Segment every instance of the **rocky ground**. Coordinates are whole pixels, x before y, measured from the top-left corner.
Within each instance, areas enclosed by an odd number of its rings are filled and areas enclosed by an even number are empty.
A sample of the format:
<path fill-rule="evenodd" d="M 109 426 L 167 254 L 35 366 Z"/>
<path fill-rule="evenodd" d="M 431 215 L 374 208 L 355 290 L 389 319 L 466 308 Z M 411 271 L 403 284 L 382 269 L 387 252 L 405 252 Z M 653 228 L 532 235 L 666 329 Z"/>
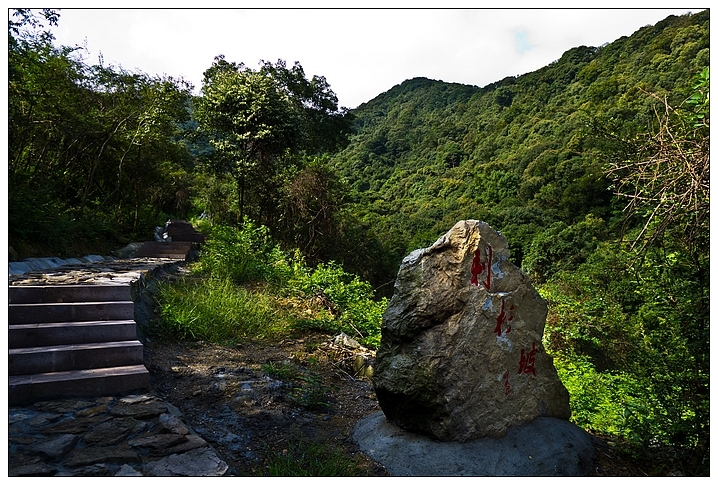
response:
<path fill-rule="evenodd" d="M 372 353 L 336 336 L 319 334 L 306 334 L 298 338 L 279 341 L 247 342 L 232 348 L 201 343 L 152 340 L 145 345 L 145 364 L 150 371 L 151 385 L 146 394 L 129 403 L 113 398 L 48 403 L 24 409 L 10 409 L 9 430 L 9 475 L 83 475 L 87 476 L 182 473 L 180 469 L 198 463 L 215 474 L 253 476 L 270 474 L 269 465 L 282 457 L 289 458 L 312 444 L 320 444 L 323 450 L 338 451 L 355 465 L 350 472 L 370 476 L 386 476 L 384 468 L 361 453 L 352 439 L 352 431 L 357 421 L 380 410 L 371 382 L 366 374 L 367 365 L 372 364 Z M 135 260 L 100 264 L 101 272 L 93 265 L 15 276 L 11 284 L 44 284 L 97 283 L 100 277 L 116 283 L 120 279 L 137 279 L 138 264 Z M 606 446 L 598 448 L 595 476 L 647 476 L 655 465 L 625 459 L 612 442 L 605 440 Z M 119 443 L 104 443 L 91 423 L 110 421 L 120 416 L 124 426 L 126 415 L 114 415 L 129 404 L 138 409 L 140 423 L 132 422 L 131 434 L 106 437 Z M 79 423 L 78 416 L 88 420 L 86 428 L 53 432 L 54 440 L 67 440 L 48 445 L 46 427 L 60 425 L 63 421 Z M 118 456 L 86 457 L 93 447 L 108 445 Z M 158 434 L 168 434 L 178 441 L 163 448 L 149 438 L 152 434 L 159 440 Z M 175 423 L 175 416 L 183 422 L 170 428 L 167 422 Z M 184 450 L 181 454 L 172 454 L 174 447 Z"/>
<path fill-rule="evenodd" d="M 354 376 L 355 355 L 363 353 L 337 345 L 329 335 L 312 335 L 302 339 L 260 343 L 248 343 L 232 348 L 194 343 L 152 343 L 147 346 L 146 361 L 151 374 L 153 392 L 181 410 L 184 418 L 206 440 L 212 445 L 229 465 L 229 473 L 239 475 L 255 475 L 266 473 L 265 466 L 269 457 L 290 453 L 294 444 L 304 441 L 324 443 L 356 460 L 362 473 L 371 476 L 386 476 L 383 467 L 361 454 L 351 438 L 351 431 L 358 420 L 380 410 L 369 379 Z M 598 449 L 595 476 L 646 476 L 639 463 L 628 461 L 608 444 Z"/>
<path fill-rule="evenodd" d="M 248 342 L 231 348 L 203 343 L 152 341 L 145 346 L 145 362 L 151 374 L 151 386 L 145 394 L 123 398 L 100 397 L 96 399 L 62 400 L 9 410 L 9 476 L 137 476 L 200 475 L 259 476 L 273 474 L 270 465 L 279 461 L 296 463 L 284 468 L 285 474 L 300 473 L 302 465 L 295 462 L 303 450 L 320 449 L 351 464 L 331 473 L 371 476 L 387 476 L 384 467 L 362 454 L 352 439 L 352 432 L 357 421 L 380 410 L 369 378 L 361 376 L 361 363 L 372 363 L 371 353 L 362 348 L 351 348 L 330 335 L 311 334 L 301 338 L 276 342 Z M 650 466 L 623 458 L 612 443 L 599 447 L 594 476 L 646 476 Z"/>
<path fill-rule="evenodd" d="M 360 474 L 372 476 L 386 476 L 382 467 L 359 452 L 351 437 L 352 429 L 358 420 L 380 410 L 369 379 L 358 375 L 354 367 L 365 355 L 368 362 L 372 357 L 363 349 L 349 349 L 327 335 L 310 335 L 300 339 L 261 343 L 249 342 L 231 348 L 197 343 L 149 343 L 146 347 L 146 365 L 150 371 L 152 392 L 180 409 L 186 422 L 216 449 L 229 466 L 228 474 L 251 476 L 268 473 L 266 466 L 275 457 L 290 454 L 296 447 L 312 443 L 324 445 L 330 450 L 341 450 L 348 459 L 355 461 Z"/>

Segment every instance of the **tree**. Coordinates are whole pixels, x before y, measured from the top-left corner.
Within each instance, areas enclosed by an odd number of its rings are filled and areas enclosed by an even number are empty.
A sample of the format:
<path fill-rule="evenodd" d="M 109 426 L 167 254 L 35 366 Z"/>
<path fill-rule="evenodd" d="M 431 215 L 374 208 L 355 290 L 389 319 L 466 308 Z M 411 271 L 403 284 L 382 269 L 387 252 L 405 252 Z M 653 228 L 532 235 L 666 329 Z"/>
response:
<path fill-rule="evenodd" d="M 201 97 L 197 100 L 195 112 L 201 133 L 207 138 L 214 151 L 206 156 L 207 164 L 217 173 L 228 173 L 236 180 L 241 220 L 246 215 L 248 196 L 255 196 L 259 222 L 270 224 L 276 220 L 277 194 L 282 172 L 290 167 L 298 166 L 303 155 L 317 155 L 341 148 L 347 144 L 351 117 L 345 110 L 338 108 L 336 95 L 332 92 L 324 77 L 315 77 L 308 81 L 299 62 L 289 69 L 281 59 L 275 64 L 262 61 L 260 69 L 255 71 L 240 63 L 229 62 L 221 55 L 216 57 L 211 67 L 205 71 Z"/>
<path fill-rule="evenodd" d="M 657 129 L 654 133 L 647 133 L 631 144 L 638 148 L 632 157 L 612 163 L 607 170 L 608 176 L 614 180 L 617 195 L 629 199 L 625 209 L 626 221 L 636 216 L 644 219 L 642 228 L 631 245 L 643 249 L 655 244 L 668 232 L 679 234 L 689 248 L 700 246 L 695 250 L 702 251 L 707 243 L 709 216 L 709 68 L 705 68 L 698 76 L 693 86 L 694 92 L 677 109 L 670 105 L 666 97 L 650 96 L 660 102 L 655 109 Z"/>
<path fill-rule="evenodd" d="M 40 15 L 27 10 L 14 11 L 9 23 L 8 150 L 8 176 L 10 215 L 10 236 L 12 244 L 37 243 L 75 239 L 80 226 L 93 230 L 99 227 L 108 227 L 113 237 L 129 238 L 138 232 L 149 232 L 159 221 L 155 220 L 163 209 L 177 205 L 177 191 L 173 174 L 187 168 L 188 153 L 179 141 L 180 126 L 188 118 L 189 85 L 181 80 L 153 77 L 102 64 L 91 66 L 85 64 L 80 47 L 53 46 L 53 35 L 43 30 L 46 20 L 55 25 L 60 17 L 53 11 L 43 11 Z"/>
<path fill-rule="evenodd" d="M 205 75 L 205 81 L 195 111 L 200 130 L 206 133 L 213 151 L 209 156 L 209 163 L 214 171 L 228 173 L 237 180 L 240 220 L 245 214 L 245 192 L 248 185 L 263 185 L 276 174 L 279 164 L 286 159 L 282 156 L 299 148 L 301 135 L 298 114 L 293 104 L 272 78 L 237 65 L 231 65 L 219 57 Z"/>

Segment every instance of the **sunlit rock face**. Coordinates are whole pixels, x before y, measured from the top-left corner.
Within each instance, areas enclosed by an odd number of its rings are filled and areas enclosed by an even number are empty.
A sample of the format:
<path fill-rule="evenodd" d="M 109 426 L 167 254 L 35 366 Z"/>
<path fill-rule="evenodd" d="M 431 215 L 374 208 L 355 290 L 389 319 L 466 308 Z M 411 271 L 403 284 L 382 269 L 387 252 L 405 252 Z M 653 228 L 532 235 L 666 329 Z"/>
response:
<path fill-rule="evenodd" d="M 506 238 L 482 221 L 466 220 L 458 223 L 430 247 L 414 251 L 402 261 L 395 285 L 395 292 L 384 315 L 381 345 L 377 352 L 373 381 L 380 405 L 388 420 L 407 430 L 428 435 L 442 441 L 467 441 L 484 437 L 502 437 L 509 427 L 528 422 L 539 416 L 548 416 L 566 419 L 570 418 L 569 397 L 541 343 L 548 307 L 524 273 L 510 261 Z"/>

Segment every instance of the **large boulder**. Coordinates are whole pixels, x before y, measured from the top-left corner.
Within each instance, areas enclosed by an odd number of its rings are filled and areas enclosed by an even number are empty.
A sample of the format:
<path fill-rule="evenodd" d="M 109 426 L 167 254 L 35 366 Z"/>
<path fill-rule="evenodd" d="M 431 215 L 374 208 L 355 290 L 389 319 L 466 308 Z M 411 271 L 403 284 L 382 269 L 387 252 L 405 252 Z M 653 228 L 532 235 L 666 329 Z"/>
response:
<path fill-rule="evenodd" d="M 414 251 L 402 261 L 395 285 L 395 292 L 384 315 L 381 345 L 377 352 L 373 381 L 380 407 L 389 421 L 408 431 L 425 434 L 442 441 L 467 441 L 485 437 L 502 437 L 510 427 L 527 423 L 541 416 L 570 419 L 569 395 L 558 377 L 551 358 L 545 351 L 541 341 L 548 307 L 524 273 L 510 261 L 506 239 L 484 222 L 468 220 L 459 222 L 430 247 Z"/>

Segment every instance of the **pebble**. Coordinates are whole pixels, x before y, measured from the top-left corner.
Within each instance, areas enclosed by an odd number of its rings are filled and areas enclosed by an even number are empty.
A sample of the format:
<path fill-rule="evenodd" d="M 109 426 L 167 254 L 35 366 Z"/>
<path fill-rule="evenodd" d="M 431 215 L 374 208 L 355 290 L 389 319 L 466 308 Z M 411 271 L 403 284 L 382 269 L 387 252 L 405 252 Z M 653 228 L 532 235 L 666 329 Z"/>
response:
<path fill-rule="evenodd" d="M 210 445 L 181 419 L 182 414 L 175 406 L 149 394 L 121 397 L 102 397 L 94 399 L 71 399 L 39 402 L 30 406 L 9 408 L 8 431 L 9 451 L 8 476 L 193 476 L 222 476 L 228 473 L 228 466 Z"/>

